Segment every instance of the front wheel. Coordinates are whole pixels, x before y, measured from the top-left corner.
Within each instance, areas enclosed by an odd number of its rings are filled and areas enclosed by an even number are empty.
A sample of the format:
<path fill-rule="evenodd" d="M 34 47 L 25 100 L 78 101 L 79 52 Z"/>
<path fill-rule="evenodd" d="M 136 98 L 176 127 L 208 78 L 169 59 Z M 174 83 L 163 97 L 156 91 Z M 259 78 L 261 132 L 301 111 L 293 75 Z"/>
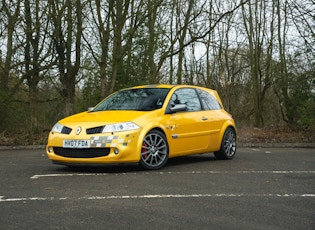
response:
<path fill-rule="evenodd" d="M 222 139 L 220 150 L 216 152 L 214 152 L 215 157 L 218 159 L 226 160 L 227 159 L 232 159 L 234 156 L 236 152 L 236 133 L 234 129 L 230 127 L 228 127 L 225 131 L 225 132 Z"/>
<path fill-rule="evenodd" d="M 141 150 L 140 165 L 146 169 L 154 170 L 159 169 L 165 165 L 167 163 L 169 151 L 169 148 L 167 140 L 164 134 L 161 132 L 157 130 L 153 130 L 147 134 L 144 139 L 142 145 Z"/>

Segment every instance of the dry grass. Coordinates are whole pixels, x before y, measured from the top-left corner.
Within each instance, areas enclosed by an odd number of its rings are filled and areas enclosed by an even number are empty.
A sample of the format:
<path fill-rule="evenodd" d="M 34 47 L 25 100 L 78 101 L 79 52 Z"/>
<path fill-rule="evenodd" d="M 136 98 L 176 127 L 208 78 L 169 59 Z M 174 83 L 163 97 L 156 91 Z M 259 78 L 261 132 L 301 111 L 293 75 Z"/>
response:
<path fill-rule="evenodd" d="M 305 130 L 295 130 L 288 127 L 277 127 L 261 128 L 257 128 L 243 127 L 238 129 L 238 141 L 241 143 L 315 143 L 315 136 L 313 132 Z"/>

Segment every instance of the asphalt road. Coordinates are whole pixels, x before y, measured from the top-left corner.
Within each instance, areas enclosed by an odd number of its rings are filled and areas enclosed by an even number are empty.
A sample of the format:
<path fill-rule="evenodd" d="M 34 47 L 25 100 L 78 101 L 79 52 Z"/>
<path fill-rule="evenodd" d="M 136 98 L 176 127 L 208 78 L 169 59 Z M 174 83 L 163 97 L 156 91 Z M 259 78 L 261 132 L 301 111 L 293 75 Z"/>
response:
<path fill-rule="evenodd" d="M 0 229 L 140 229 L 303 229 L 315 229 L 315 149 L 307 148 L 239 148 L 236 157 L 229 161 L 220 161 L 215 159 L 212 154 L 197 155 L 170 160 L 164 168 L 158 171 L 141 171 L 137 165 L 109 165 L 104 167 L 71 169 L 65 166 L 53 165 L 46 156 L 43 149 L 13 150 L 0 150 Z"/>

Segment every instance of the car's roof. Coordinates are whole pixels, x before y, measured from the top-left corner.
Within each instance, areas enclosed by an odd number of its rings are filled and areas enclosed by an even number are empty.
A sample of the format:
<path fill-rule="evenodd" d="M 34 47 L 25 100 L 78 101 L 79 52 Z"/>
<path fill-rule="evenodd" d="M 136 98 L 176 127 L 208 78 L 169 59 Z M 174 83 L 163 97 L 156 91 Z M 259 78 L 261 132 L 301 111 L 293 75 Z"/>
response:
<path fill-rule="evenodd" d="M 170 89 L 176 87 L 176 88 L 191 87 L 203 89 L 211 91 L 216 91 L 212 89 L 199 86 L 191 85 L 179 85 L 163 84 L 153 84 L 151 85 L 142 85 L 131 87 L 131 89 L 138 88 L 165 88 Z"/>
<path fill-rule="evenodd" d="M 131 88 L 172 88 L 176 85 L 164 84 L 154 84 L 150 85 L 145 85 L 135 86 Z"/>
<path fill-rule="evenodd" d="M 222 101 L 221 100 L 216 90 L 204 87 L 192 85 L 180 85 L 162 84 L 154 84 L 150 85 L 145 85 L 135 86 L 128 89 L 145 88 L 164 88 L 168 89 L 175 88 L 187 88 L 191 87 L 195 88 L 202 89 L 210 93 L 214 96 L 215 96 L 217 100 L 218 100 L 222 107 L 223 107 Z"/>

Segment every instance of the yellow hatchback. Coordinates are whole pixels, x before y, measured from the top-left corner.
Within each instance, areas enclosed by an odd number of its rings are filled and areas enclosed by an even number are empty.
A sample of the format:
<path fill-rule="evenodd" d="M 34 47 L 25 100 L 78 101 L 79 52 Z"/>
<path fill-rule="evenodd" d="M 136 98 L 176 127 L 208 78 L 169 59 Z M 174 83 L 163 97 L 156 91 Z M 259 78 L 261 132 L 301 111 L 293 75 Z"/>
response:
<path fill-rule="evenodd" d="M 169 158 L 200 153 L 213 152 L 217 159 L 232 159 L 236 152 L 236 132 L 234 120 L 231 115 L 224 110 L 222 103 L 216 91 L 203 87 L 184 85 L 146 85 L 121 90 L 114 93 L 106 98 L 93 108 L 87 111 L 64 118 L 54 125 L 49 135 L 46 150 L 48 157 L 54 164 L 73 165 L 108 164 L 116 163 L 139 162 L 145 169 L 158 169 L 164 166 Z"/>

